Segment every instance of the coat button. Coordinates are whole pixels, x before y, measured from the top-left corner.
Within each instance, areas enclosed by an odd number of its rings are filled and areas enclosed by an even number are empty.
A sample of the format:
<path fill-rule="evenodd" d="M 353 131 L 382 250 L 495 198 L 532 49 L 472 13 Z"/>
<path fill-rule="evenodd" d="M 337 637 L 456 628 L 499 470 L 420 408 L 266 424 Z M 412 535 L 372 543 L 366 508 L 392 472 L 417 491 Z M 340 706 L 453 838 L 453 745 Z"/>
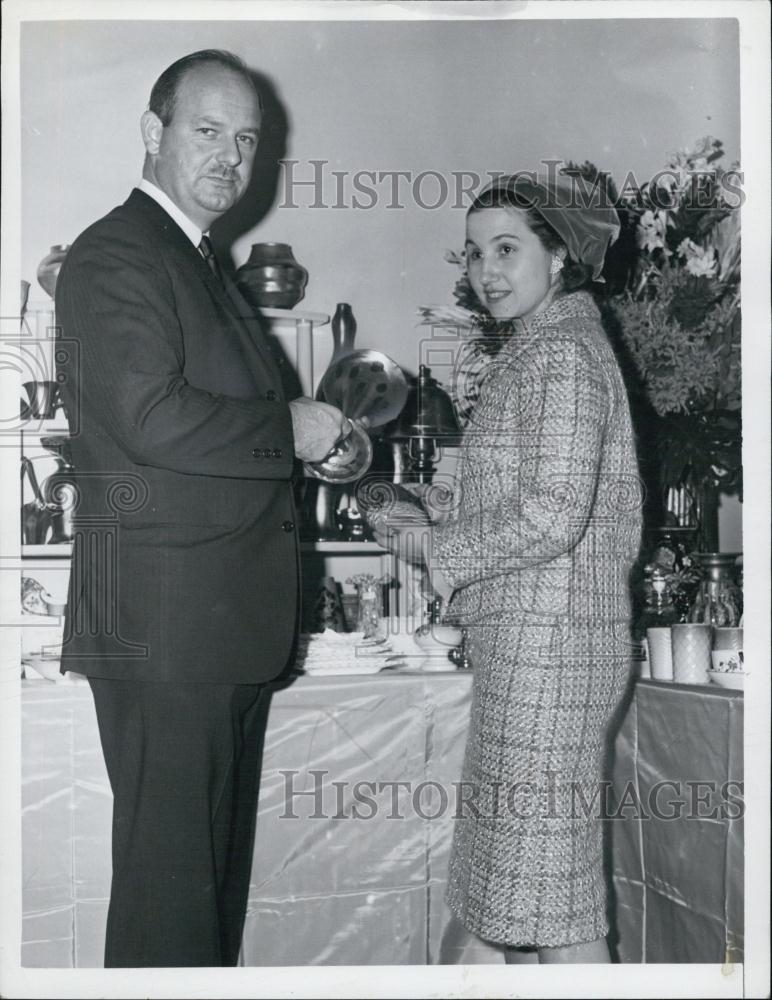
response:
<path fill-rule="evenodd" d="M 295 523 L 290 520 L 285 520 L 282 524 L 282 530 L 288 533 L 294 531 L 295 527 Z"/>
<path fill-rule="evenodd" d="M 265 395 L 266 400 L 273 401 L 277 400 L 278 396 L 277 392 L 273 390 L 268 390 Z"/>
<path fill-rule="evenodd" d="M 283 453 L 281 449 L 276 448 L 272 450 L 272 457 L 276 459 L 280 459 L 281 458 Z"/>
<path fill-rule="evenodd" d="M 263 453 L 262 449 L 258 448 L 254 448 L 252 451 L 252 454 L 254 458 L 259 458 L 263 457 Z"/>

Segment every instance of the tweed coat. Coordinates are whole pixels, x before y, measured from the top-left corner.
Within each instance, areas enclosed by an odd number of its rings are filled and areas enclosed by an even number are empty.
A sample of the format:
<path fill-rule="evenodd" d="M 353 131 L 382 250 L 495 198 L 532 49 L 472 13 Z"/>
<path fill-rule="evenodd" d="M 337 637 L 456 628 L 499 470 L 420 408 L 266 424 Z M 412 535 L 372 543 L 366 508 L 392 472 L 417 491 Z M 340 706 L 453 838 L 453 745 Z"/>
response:
<path fill-rule="evenodd" d="M 244 303 L 227 293 L 186 235 L 152 198 L 135 189 L 126 202 L 82 233 L 70 249 L 59 276 L 56 292 L 57 317 L 66 350 L 60 353 L 60 373 L 79 493 L 62 668 L 95 676 L 144 680 L 258 683 L 274 678 L 285 666 L 295 632 L 297 600 L 297 544 L 291 484 L 294 456 L 291 414 L 283 395 L 280 373 L 265 336 Z"/>
<path fill-rule="evenodd" d="M 628 577 L 639 548 L 642 496 L 625 387 L 591 295 L 578 292 L 557 297 L 542 313 L 521 324 L 491 363 L 462 442 L 454 514 L 435 530 L 432 557 L 455 589 L 449 612 L 468 627 L 474 675 L 472 713 L 464 764 L 468 803 L 455 825 L 447 902 L 466 927 L 487 940 L 514 946 L 558 946 L 595 940 L 607 933 L 599 796 L 608 726 L 629 677 Z"/>

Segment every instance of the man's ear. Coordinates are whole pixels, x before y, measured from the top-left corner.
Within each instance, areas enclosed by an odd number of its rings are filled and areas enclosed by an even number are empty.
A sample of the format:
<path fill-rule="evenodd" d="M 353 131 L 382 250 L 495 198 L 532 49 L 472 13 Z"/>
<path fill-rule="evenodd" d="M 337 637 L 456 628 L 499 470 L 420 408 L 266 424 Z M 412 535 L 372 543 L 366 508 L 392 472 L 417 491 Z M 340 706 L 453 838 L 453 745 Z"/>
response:
<path fill-rule="evenodd" d="M 164 127 L 158 115 L 148 109 L 143 114 L 141 118 L 141 133 L 146 150 L 149 155 L 156 155 L 159 150 L 162 133 Z"/>

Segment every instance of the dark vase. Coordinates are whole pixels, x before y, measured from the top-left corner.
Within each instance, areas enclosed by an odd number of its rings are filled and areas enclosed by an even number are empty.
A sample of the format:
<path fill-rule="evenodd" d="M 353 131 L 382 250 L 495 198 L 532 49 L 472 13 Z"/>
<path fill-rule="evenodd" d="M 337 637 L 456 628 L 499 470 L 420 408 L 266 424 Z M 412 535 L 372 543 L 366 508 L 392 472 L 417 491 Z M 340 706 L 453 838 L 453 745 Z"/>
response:
<path fill-rule="evenodd" d="M 45 479 L 41 487 L 46 504 L 51 516 L 52 535 L 50 539 L 51 544 L 71 542 L 73 538 L 74 519 L 79 497 L 79 492 L 75 484 L 69 435 L 55 435 L 40 438 L 41 445 L 57 459 L 57 470 Z"/>
<path fill-rule="evenodd" d="M 37 280 L 46 293 L 53 299 L 55 295 L 55 289 L 59 271 L 69 249 L 70 245 L 55 245 L 39 264 L 37 272 Z"/>
<path fill-rule="evenodd" d="M 330 362 L 330 366 L 341 357 L 354 352 L 354 340 L 356 333 L 356 324 L 350 304 L 344 303 L 338 303 L 331 322 L 331 327 L 333 339 L 333 352 Z"/>
<path fill-rule="evenodd" d="M 308 271 L 295 260 L 291 246 L 282 243 L 266 242 L 253 245 L 248 260 L 237 270 L 236 278 L 239 289 L 250 304 L 256 307 L 277 308 L 293 308 L 303 297 L 308 277 Z"/>

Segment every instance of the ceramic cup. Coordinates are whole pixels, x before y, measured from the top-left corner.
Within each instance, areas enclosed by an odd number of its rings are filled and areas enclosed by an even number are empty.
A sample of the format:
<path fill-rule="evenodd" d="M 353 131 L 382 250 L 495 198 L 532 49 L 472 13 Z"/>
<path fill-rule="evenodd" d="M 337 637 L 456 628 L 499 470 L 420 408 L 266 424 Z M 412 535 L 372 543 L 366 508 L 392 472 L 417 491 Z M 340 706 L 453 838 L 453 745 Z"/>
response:
<path fill-rule="evenodd" d="M 711 668 L 712 626 L 700 623 L 672 624 L 671 631 L 673 662 L 673 678 L 676 682 L 690 684 L 707 684 L 709 680 L 708 672 Z"/>
<path fill-rule="evenodd" d="M 713 671 L 722 673 L 737 672 L 744 672 L 744 666 L 741 651 L 725 650 L 713 650 L 711 654 L 712 666 Z"/>
<path fill-rule="evenodd" d="M 713 648 L 711 655 L 713 670 L 720 672 L 735 672 L 744 670 L 743 643 L 743 629 L 739 627 L 718 627 L 714 629 Z"/>
<path fill-rule="evenodd" d="M 674 680 L 673 653 L 672 648 L 671 631 L 670 627 L 656 627 L 647 629 L 647 635 L 651 675 L 652 679 L 670 681 Z"/>
<path fill-rule="evenodd" d="M 727 650 L 732 650 L 738 653 L 743 647 L 743 629 L 739 627 L 717 627 L 714 629 L 713 646 L 714 651 Z"/>

